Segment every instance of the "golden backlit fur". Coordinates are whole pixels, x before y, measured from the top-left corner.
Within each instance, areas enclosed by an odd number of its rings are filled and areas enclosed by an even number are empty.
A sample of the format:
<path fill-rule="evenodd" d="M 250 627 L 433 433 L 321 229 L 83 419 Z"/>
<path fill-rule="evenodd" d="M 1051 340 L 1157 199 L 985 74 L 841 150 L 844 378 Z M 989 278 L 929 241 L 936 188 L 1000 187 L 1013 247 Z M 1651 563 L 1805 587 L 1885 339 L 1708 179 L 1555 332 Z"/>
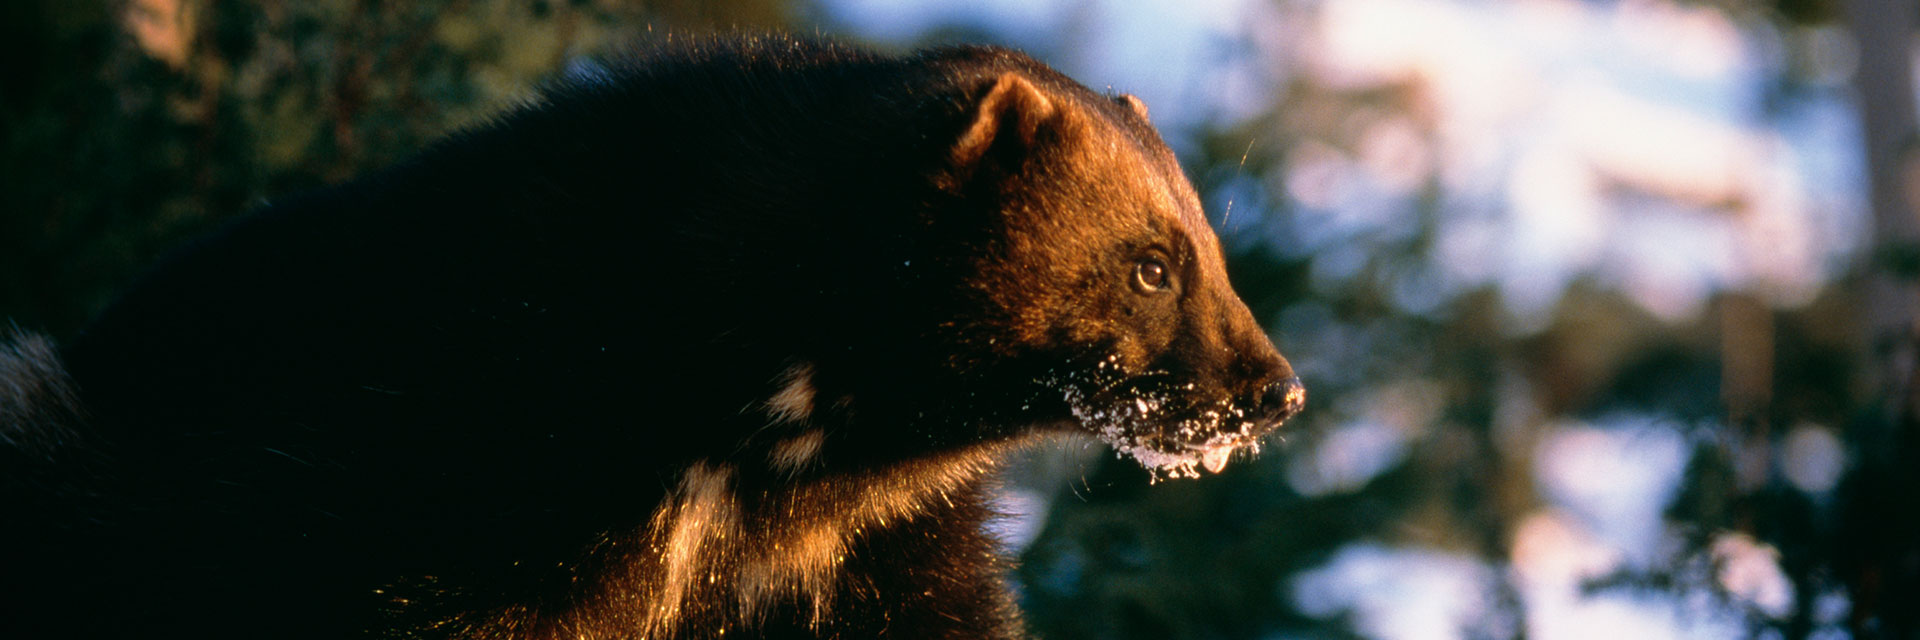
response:
<path fill-rule="evenodd" d="M 750 504 L 738 494 L 737 469 L 728 464 L 698 463 L 684 471 L 670 497 L 642 530 L 605 536 L 584 566 L 614 567 L 622 570 L 583 577 L 564 607 L 530 610 L 521 607 L 432 623 L 431 629 L 466 628 L 473 637 L 501 636 L 562 639 L 629 637 L 631 629 L 641 629 L 639 637 L 713 637 L 756 627 L 774 605 L 789 605 L 804 611 L 811 626 L 825 625 L 833 614 L 841 567 L 865 536 L 927 516 L 931 508 L 953 506 L 955 491 L 991 470 L 999 453 L 1018 444 L 1008 443 L 904 462 L 893 468 L 831 474 L 810 481 L 770 488 Z"/>
<path fill-rule="evenodd" d="M 769 459 L 772 468 L 779 471 L 794 472 L 809 466 L 818 460 L 825 438 L 824 430 L 813 429 L 776 443 L 770 452 Z"/>

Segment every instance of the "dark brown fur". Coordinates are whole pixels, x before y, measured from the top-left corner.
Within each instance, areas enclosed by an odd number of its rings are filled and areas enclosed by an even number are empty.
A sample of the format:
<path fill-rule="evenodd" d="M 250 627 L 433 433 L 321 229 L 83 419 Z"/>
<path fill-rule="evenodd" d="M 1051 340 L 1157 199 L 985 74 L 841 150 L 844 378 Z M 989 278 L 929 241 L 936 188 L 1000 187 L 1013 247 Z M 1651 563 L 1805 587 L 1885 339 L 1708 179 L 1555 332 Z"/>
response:
<path fill-rule="evenodd" d="M 5 528 L 0 636 L 544 638 L 882 637 L 1009 638 L 1023 634 L 988 537 L 985 475 L 1001 452 L 1054 434 L 1094 434 L 1166 477 L 1217 468 L 1300 408 L 1299 382 L 1233 293 L 1196 197 L 1135 99 L 1098 94 L 1015 52 L 989 48 L 938 49 L 903 59 L 778 37 L 695 41 L 627 57 L 550 89 L 542 101 L 450 139 L 403 165 L 336 188 L 276 203 L 176 255 L 130 290 L 55 358 L 43 341 L 17 337 L 0 356 L 9 509 L 37 516 Z"/>

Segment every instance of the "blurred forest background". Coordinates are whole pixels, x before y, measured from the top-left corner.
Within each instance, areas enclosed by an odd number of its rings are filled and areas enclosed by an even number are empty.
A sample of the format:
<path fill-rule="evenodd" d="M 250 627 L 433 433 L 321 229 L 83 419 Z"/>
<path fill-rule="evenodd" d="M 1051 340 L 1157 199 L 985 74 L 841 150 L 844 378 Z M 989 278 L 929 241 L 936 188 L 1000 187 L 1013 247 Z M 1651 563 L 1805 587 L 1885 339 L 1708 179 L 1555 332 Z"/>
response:
<path fill-rule="evenodd" d="M 1236 285 L 1307 381 L 1310 409 L 1258 460 L 1200 480 L 1149 484 L 1137 467 L 1084 442 L 1038 453 L 1010 474 L 1004 537 L 1023 562 L 1016 578 L 1034 630 L 1048 638 L 1920 638 L 1920 344 L 1915 333 L 1920 271 L 1920 164 L 1915 164 L 1914 3 L 1868 0 L 1218 0 L 1162 3 L 1095 0 L 420 1 L 11 0 L 0 7 L 0 317 L 64 337 L 167 248 L 268 198 L 350 178 L 531 95 L 542 79 L 592 70 L 594 55 L 623 40 L 738 28 L 825 34 L 895 51 L 938 42 L 985 41 L 1018 46 L 1095 86 L 1141 94 L 1202 192 L 1228 247 Z"/>

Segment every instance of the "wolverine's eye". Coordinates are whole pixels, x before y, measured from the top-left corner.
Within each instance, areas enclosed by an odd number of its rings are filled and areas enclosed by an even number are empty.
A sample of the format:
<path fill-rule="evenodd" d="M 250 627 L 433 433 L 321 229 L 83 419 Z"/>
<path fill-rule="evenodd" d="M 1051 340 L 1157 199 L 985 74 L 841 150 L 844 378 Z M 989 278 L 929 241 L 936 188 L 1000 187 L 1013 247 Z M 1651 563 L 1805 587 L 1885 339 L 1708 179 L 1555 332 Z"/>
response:
<path fill-rule="evenodd" d="M 1137 286 L 1146 291 L 1156 291 L 1166 289 L 1169 284 L 1169 274 L 1167 266 L 1160 259 L 1148 258 L 1137 263 L 1134 275 Z"/>

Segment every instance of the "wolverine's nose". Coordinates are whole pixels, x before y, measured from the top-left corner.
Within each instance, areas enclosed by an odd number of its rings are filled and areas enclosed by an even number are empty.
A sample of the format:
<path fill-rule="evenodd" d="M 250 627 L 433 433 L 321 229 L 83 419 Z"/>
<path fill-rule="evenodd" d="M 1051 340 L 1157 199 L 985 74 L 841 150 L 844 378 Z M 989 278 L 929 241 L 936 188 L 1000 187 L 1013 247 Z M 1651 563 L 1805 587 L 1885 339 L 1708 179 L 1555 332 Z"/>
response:
<path fill-rule="evenodd" d="M 1260 408 L 1275 425 L 1297 414 L 1305 407 L 1306 391 L 1298 377 L 1289 377 L 1268 385 L 1262 392 L 1260 399 Z"/>

